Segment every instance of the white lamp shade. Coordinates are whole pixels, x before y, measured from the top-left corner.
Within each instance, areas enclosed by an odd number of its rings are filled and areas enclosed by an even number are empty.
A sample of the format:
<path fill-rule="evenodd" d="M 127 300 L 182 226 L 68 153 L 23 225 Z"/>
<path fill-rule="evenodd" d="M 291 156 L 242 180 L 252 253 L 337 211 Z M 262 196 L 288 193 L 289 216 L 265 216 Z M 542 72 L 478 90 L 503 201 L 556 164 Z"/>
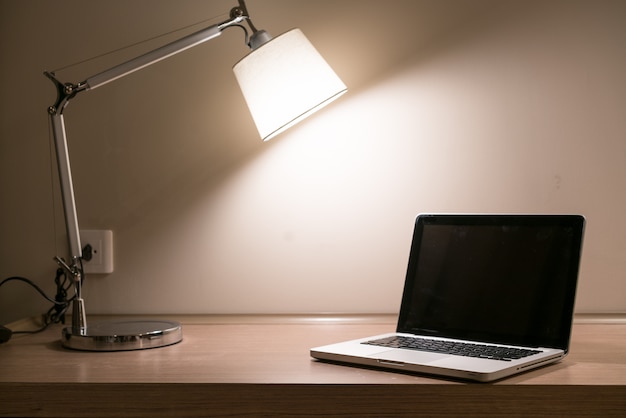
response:
<path fill-rule="evenodd" d="M 232 67 L 236 77 L 261 137 L 265 141 L 273 137 L 333 101 L 348 90 L 345 85 L 299 29 L 292 29 L 257 48 Z"/>

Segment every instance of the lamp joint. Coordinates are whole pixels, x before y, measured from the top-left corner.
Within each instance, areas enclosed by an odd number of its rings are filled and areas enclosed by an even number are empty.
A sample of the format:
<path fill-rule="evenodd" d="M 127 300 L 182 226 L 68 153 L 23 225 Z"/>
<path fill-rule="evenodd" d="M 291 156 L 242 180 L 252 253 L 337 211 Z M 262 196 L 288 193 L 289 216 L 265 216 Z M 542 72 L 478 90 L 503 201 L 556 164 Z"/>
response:
<path fill-rule="evenodd" d="M 78 267 L 76 261 L 70 266 L 61 258 L 55 255 L 54 259 L 63 270 L 65 270 L 67 274 L 69 274 L 72 280 L 76 283 L 81 283 L 83 274 L 82 270 Z"/>
<path fill-rule="evenodd" d="M 68 83 L 63 83 L 57 79 L 54 72 L 45 71 L 44 75 L 50 79 L 54 84 L 57 91 L 57 99 L 53 105 L 48 107 L 48 112 L 51 116 L 62 112 L 72 98 L 76 97 L 76 94 L 87 89 L 86 83 L 80 83 L 76 84 Z"/>
<path fill-rule="evenodd" d="M 244 17 L 245 13 L 243 9 L 240 7 L 235 7 L 231 9 L 230 14 L 230 18 L 233 19 Z"/>

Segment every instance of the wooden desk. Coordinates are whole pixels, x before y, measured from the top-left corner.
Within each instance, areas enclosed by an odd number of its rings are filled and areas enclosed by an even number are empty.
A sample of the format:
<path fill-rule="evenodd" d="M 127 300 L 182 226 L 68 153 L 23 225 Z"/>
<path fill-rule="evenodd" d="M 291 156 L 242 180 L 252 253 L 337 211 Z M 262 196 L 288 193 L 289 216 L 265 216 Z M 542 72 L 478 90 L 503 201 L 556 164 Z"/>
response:
<path fill-rule="evenodd" d="M 60 344 L 61 327 L 54 327 L 40 334 L 19 336 L 0 346 L 0 416 L 23 417 L 115 416 L 124 417 L 170 416 L 174 417 L 225 416 L 318 416 L 322 415 L 367 416 L 465 415 L 472 416 L 626 416 L 626 322 L 611 323 L 581 322 L 575 324 L 570 355 L 560 363 L 491 384 L 463 383 L 418 376 L 323 363 L 310 359 L 308 351 L 310 347 L 394 330 L 394 317 L 295 318 L 291 317 L 223 317 L 177 318 L 184 324 L 184 341 L 166 348 L 130 352 L 96 353 L 65 350 Z"/>

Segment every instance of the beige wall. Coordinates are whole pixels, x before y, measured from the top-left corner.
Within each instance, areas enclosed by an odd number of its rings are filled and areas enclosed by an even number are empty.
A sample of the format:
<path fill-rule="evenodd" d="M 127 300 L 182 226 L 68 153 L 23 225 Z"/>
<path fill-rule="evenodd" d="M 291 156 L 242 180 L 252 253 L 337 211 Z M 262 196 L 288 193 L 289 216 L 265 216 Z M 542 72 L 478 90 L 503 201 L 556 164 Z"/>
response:
<path fill-rule="evenodd" d="M 212 42 L 75 99 L 65 111 L 80 223 L 84 229 L 113 229 L 115 242 L 115 273 L 88 277 L 85 292 L 88 313 L 233 313 L 394 312 L 398 309 L 414 217 L 421 212 L 481 212 L 582 213 L 588 220 L 577 306 L 578 312 L 626 312 L 626 24 L 625 1 L 450 1 L 248 0 L 255 24 L 277 34 L 293 26 L 301 27 L 351 89 L 340 101 L 270 143 L 260 143 L 232 75 L 231 66 L 246 53 L 241 32 L 235 28 Z M 65 255 L 64 228 L 58 187 L 54 178 L 45 108 L 54 101 L 54 89 L 41 73 L 181 27 L 228 11 L 235 1 L 167 1 L 109 1 L 105 2 L 0 0 L 1 105 L 0 111 L 0 278 L 16 275 L 30 277 L 51 293 L 55 268 L 52 255 Z M 43 312 L 49 306 L 19 283 L 0 288 L 0 324 Z M 142 46 L 58 72 L 62 79 L 75 82 L 146 49 Z"/>

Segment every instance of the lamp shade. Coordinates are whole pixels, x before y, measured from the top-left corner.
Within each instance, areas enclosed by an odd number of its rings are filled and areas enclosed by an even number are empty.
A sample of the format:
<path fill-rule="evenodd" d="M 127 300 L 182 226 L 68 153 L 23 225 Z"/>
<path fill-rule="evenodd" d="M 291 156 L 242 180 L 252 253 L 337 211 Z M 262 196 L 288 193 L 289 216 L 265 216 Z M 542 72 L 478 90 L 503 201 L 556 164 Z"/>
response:
<path fill-rule="evenodd" d="M 233 68 L 235 75 L 261 137 L 265 141 L 273 137 L 333 101 L 348 90 L 345 85 L 299 29 L 292 29 L 257 48 L 238 62 Z"/>

